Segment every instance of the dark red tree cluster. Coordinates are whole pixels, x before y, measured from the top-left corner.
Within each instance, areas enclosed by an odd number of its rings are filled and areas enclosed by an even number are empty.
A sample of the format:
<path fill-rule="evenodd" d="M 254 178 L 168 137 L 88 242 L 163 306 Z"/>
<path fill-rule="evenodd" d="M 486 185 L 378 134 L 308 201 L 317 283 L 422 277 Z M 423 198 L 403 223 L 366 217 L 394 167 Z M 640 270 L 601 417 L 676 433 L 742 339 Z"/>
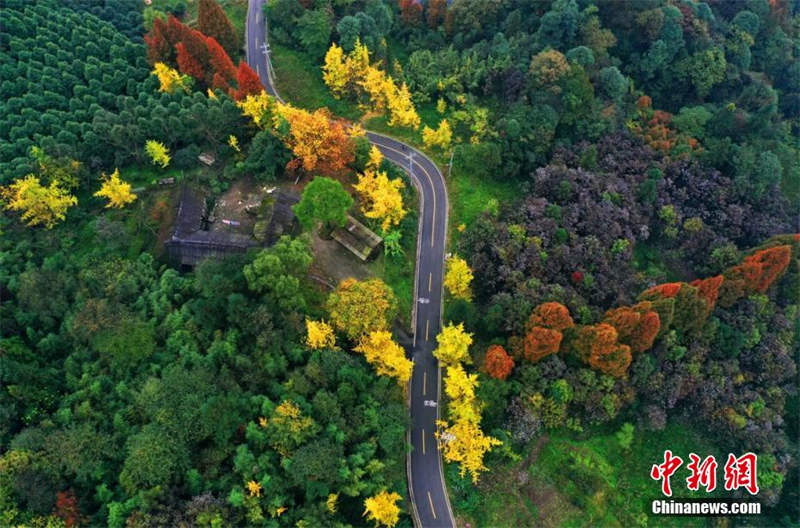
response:
<path fill-rule="evenodd" d="M 198 7 L 198 28 L 203 34 L 213 38 L 221 45 L 230 56 L 234 56 L 238 54 L 239 48 L 238 39 L 234 28 L 230 21 L 219 4 L 214 0 L 200 0 Z"/>
<path fill-rule="evenodd" d="M 419 0 L 399 0 L 400 16 L 401 20 L 406 24 L 416 26 L 421 24 L 423 7 Z"/>
<path fill-rule="evenodd" d="M 213 37 L 189 27 L 171 15 L 166 22 L 156 19 L 150 32 L 144 37 L 148 50 L 148 59 L 151 64 L 162 62 L 176 68 L 182 73 L 193 78 L 204 86 L 216 90 L 220 90 L 237 99 L 242 99 L 248 95 L 260 93 L 263 88 L 257 75 L 246 63 L 240 62 L 238 69 L 234 64 L 224 46 Z M 211 26 L 216 27 L 221 24 L 214 22 Z M 214 20 L 217 15 L 207 15 Z"/>

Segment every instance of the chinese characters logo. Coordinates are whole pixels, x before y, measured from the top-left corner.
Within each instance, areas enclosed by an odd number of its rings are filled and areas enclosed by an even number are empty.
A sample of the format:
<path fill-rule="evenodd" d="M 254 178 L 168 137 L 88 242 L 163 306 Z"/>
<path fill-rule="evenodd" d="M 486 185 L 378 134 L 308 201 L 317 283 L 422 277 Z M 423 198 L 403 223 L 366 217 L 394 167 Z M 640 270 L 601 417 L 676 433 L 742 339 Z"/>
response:
<path fill-rule="evenodd" d="M 728 454 L 727 460 L 724 466 L 724 490 L 733 491 L 744 488 L 752 495 L 756 495 L 759 490 L 757 482 L 757 456 L 753 453 L 749 452 L 737 458 L 734 454 Z M 717 469 L 718 465 L 713 454 L 703 459 L 695 453 L 689 453 L 690 462 L 686 466 L 690 473 L 686 480 L 688 490 L 698 491 L 702 486 L 708 494 L 717 488 Z M 662 494 L 671 498 L 672 494 L 671 478 L 684 462 L 682 458 L 673 454 L 670 450 L 665 450 L 664 455 L 664 461 L 660 464 L 654 464 L 651 469 L 650 475 L 653 480 L 661 481 Z"/>

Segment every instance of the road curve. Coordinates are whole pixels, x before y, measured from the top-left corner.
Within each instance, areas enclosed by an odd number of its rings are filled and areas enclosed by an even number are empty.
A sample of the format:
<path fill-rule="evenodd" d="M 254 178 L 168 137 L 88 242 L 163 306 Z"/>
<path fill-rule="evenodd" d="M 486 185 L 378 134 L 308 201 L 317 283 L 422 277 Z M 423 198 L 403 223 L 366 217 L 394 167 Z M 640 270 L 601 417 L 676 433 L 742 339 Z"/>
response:
<path fill-rule="evenodd" d="M 447 191 L 444 178 L 435 163 L 418 150 L 397 140 L 377 133 L 367 132 L 368 140 L 380 149 L 386 159 L 392 161 L 408 173 L 420 196 L 420 205 L 413 323 L 413 354 L 414 367 L 409 387 L 411 426 L 407 436 L 412 448 L 407 460 L 409 491 L 412 504 L 412 517 L 417 528 L 454 528 L 455 524 L 443 476 L 441 455 L 434 434 L 439 412 L 438 403 L 441 391 L 441 375 L 438 363 L 432 354 L 441 324 L 442 293 L 448 207 Z M 247 62 L 257 73 L 267 93 L 281 100 L 275 88 L 266 35 L 266 19 L 263 7 L 266 0 L 249 0 L 246 28 L 246 44 Z"/>

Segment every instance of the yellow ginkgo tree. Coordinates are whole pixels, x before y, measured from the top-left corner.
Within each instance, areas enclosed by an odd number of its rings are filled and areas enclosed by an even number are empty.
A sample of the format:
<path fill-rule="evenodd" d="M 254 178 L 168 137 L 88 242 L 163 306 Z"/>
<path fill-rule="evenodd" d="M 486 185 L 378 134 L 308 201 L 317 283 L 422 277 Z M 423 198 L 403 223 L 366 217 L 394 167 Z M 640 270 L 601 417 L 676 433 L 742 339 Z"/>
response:
<path fill-rule="evenodd" d="M 455 255 L 448 258 L 446 262 L 446 271 L 444 279 L 444 284 L 450 293 L 455 298 L 469 301 L 472 296 L 471 285 L 473 278 L 473 273 L 464 259 Z"/>
<path fill-rule="evenodd" d="M 365 510 L 364 515 L 370 520 L 374 521 L 376 525 L 391 528 L 395 526 L 399 520 L 400 509 L 397 503 L 402 497 L 396 492 L 391 492 L 383 491 L 375 495 L 364 500 Z"/>
<path fill-rule="evenodd" d="M 58 222 L 64 220 L 67 210 L 72 206 L 77 204 L 77 199 L 55 181 L 51 182 L 49 186 L 42 185 L 38 177 L 31 174 L 15 181 L 8 186 L 0 189 L 0 194 L 5 202 L 4 207 L 9 210 L 22 211 L 21 218 L 29 226 L 42 225 L 48 229 L 52 228 Z"/>
<path fill-rule="evenodd" d="M 119 170 L 117 169 L 110 175 L 102 174 L 102 185 L 99 191 L 95 192 L 93 196 L 108 198 L 107 208 L 122 208 L 126 205 L 135 201 L 138 197 L 131 191 L 131 185 L 120 178 Z"/>
<path fill-rule="evenodd" d="M 355 351 L 364 354 L 365 358 L 376 370 L 378 374 L 395 378 L 401 386 L 407 383 L 412 375 L 413 362 L 406 358 L 404 349 L 392 340 L 391 332 L 380 330 L 371 332 L 361 339 L 359 345 L 355 347 Z"/>
<path fill-rule="evenodd" d="M 180 89 L 188 92 L 191 81 L 189 77 L 185 75 L 181 75 L 178 71 L 161 62 L 156 62 L 152 74 L 158 78 L 160 85 L 159 90 L 162 92 L 172 93 Z"/>
<path fill-rule="evenodd" d="M 333 348 L 335 345 L 335 336 L 332 327 L 324 321 L 317 321 L 306 319 L 306 328 L 307 332 L 306 343 L 308 347 L 312 349 Z"/>
<path fill-rule="evenodd" d="M 166 168 L 169 164 L 171 160 L 167 147 L 161 142 L 154 140 L 148 140 L 145 145 L 145 151 L 150 158 L 153 164 L 158 165 L 163 168 Z"/>
<path fill-rule="evenodd" d="M 472 342 L 472 334 L 465 331 L 462 322 L 456 325 L 449 323 L 443 327 L 437 338 L 438 347 L 434 350 L 433 355 L 446 366 L 453 366 L 462 362 L 467 363 L 471 362 L 468 349 Z"/>
<path fill-rule="evenodd" d="M 398 86 L 394 79 L 376 65 L 370 64 L 369 49 L 357 39 L 353 50 L 345 55 L 341 47 L 333 43 L 326 54 L 323 68 L 323 79 L 336 99 L 348 95 L 359 101 L 364 108 L 379 113 L 389 110 L 389 125 L 416 128 L 420 126 L 420 118 L 411 99 L 410 92 L 405 82 Z"/>
<path fill-rule="evenodd" d="M 361 199 L 361 210 L 367 218 L 381 220 L 381 230 L 388 231 L 391 227 L 400 223 L 407 213 L 403 206 L 402 190 L 405 186 L 400 178 L 390 179 L 385 171 L 371 170 L 367 169 L 363 174 L 359 174 L 357 183 L 354 187 Z"/>
<path fill-rule="evenodd" d="M 452 139 L 452 130 L 447 120 L 448 119 L 442 119 L 437 129 L 433 129 L 427 126 L 424 126 L 422 132 L 423 142 L 426 147 L 437 147 L 443 150 L 445 150 L 450 147 Z"/>

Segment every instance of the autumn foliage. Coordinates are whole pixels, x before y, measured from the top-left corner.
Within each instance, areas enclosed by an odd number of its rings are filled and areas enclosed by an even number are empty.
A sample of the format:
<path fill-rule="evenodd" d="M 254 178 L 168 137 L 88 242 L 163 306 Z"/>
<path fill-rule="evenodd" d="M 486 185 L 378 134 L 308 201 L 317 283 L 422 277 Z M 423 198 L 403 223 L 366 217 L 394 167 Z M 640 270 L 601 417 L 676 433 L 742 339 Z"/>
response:
<path fill-rule="evenodd" d="M 65 491 L 59 491 L 56 496 L 55 512 L 54 515 L 63 520 L 65 528 L 71 528 L 77 526 L 81 523 L 81 517 L 78 502 L 72 489 Z"/>
<path fill-rule="evenodd" d="M 342 170 L 355 160 L 355 146 L 343 122 L 333 119 L 328 108 L 321 108 L 311 112 L 293 107 L 287 104 L 278 104 L 277 108 L 278 114 L 289 124 L 289 133 L 283 139 L 289 149 L 296 157 L 287 165 L 289 169 L 301 168 L 308 172 L 315 172 L 325 175 L 333 175 Z"/>
<path fill-rule="evenodd" d="M 336 99 L 346 94 L 360 101 L 363 106 L 375 112 L 389 111 L 389 125 L 416 128 L 420 126 L 420 119 L 412 102 L 410 92 L 405 83 L 398 86 L 394 79 L 376 65 L 370 64 L 370 53 L 367 47 L 357 40 L 354 49 L 346 55 L 338 45 L 333 43 L 326 54 L 323 69 L 323 79 Z"/>
<path fill-rule="evenodd" d="M 619 342 L 630 346 L 632 352 L 642 352 L 651 348 L 660 328 L 660 318 L 658 313 L 652 309 L 652 303 L 644 301 L 633 306 L 623 306 L 606 312 L 603 322 L 612 326 L 617 330 Z"/>
<path fill-rule="evenodd" d="M 221 44 L 228 54 L 233 55 L 237 53 L 239 47 L 238 40 L 234 27 L 219 4 L 214 0 L 200 0 L 198 6 L 198 29 L 204 34 L 213 38 Z"/>
<path fill-rule="evenodd" d="M 230 49 L 236 50 L 236 36 L 225 28 L 227 20 L 221 21 L 216 10 L 224 17 L 219 6 L 210 1 L 200 3 L 201 19 L 205 18 L 207 23 L 200 23 L 200 31 L 193 29 L 171 16 L 166 21 L 156 18 L 150 32 L 144 38 L 148 52 L 148 59 L 151 64 L 163 63 L 193 78 L 207 87 L 217 90 L 221 90 L 238 99 L 247 95 L 260 93 L 261 89 L 257 75 L 245 63 L 240 63 L 238 70 L 229 56 Z M 209 10 L 210 3 L 217 6 Z M 217 37 L 223 38 L 224 42 L 218 41 Z M 202 32 L 204 28 L 212 33 Z"/>
<path fill-rule="evenodd" d="M 547 356 L 558 352 L 563 338 L 562 331 L 575 325 L 567 308 L 562 304 L 555 302 L 547 302 L 536 307 L 530 317 L 526 325 L 526 333 L 523 339 L 523 355 L 528 361 L 535 362 Z"/>
<path fill-rule="evenodd" d="M 617 330 L 611 325 L 604 323 L 594 325 L 582 326 L 578 328 L 575 336 L 571 343 L 571 347 L 578 359 L 596 370 L 615 377 L 621 377 L 625 375 L 632 360 L 631 349 L 628 345 L 619 343 Z"/>
<path fill-rule="evenodd" d="M 502 346 L 498 345 L 491 345 L 487 350 L 484 364 L 484 368 L 488 375 L 496 379 L 505 380 L 514 368 L 514 361 Z"/>
<path fill-rule="evenodd" d="M 567 308 L 562 304 L 555 302 L 547 302 L 537 306 L 529 318 L 528 325 L 532 327 L 537 326 L 562 331 L 575 325 Z"/>
<path fill-rule="evenodd" d="M 710 312 L 708 301 L 700 294 L 700 290 L 696 287 L 684 282 L 678 282 L 658 285 L 644 291 L 638 299 L 645 301 L 651 301 L 655 302 L 667 299 L 671 299 L 673 303 L 672 324 L 677 328 L 685 332 L 692 332 L 701 329 Z"/>
<path fill-rule="evenodd" d="M 724 272 L 724 280 L 720 297 L 720 301 L 723 306 L 729 306 L 739 298 L 757 293 L 765 293 L 769 288 L 786 270 L 791 260 L 791 248 L 787 245 L 783 245 L 760 250 L 744 258 L 742 263 L 729 269 Z"/>
<path fill-rule="evenodd" d="M 250 95 L 258 95 L 263 91 L 263 87 L 257 73 L 250 68 L 243 60 L 239 65 L 237 72 L 237 82 L 238 88 L 235 96 L 236 100 L 241 100 Z"/>

